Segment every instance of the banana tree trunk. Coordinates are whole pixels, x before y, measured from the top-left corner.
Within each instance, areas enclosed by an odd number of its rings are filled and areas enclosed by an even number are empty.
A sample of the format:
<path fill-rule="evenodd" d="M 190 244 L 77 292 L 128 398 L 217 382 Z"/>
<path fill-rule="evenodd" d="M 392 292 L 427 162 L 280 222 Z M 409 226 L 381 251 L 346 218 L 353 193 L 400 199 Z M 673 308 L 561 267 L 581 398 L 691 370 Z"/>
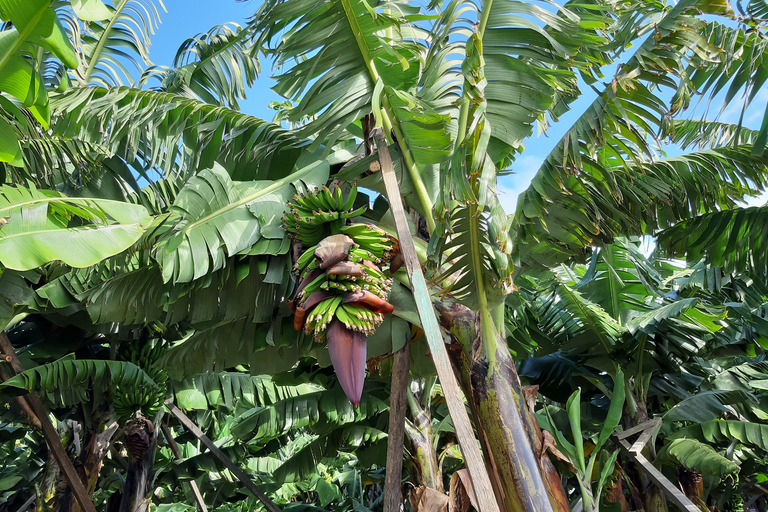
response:
<path fill-rule="evenodd" d="M 500 507 L 508 512 L 549 511 L 563 512 L 571 510 L 558 473 L 547 456 L 541 457 L 542 434 L 531 411 L 527 407 L 513 360 L 505 343 L 499 341 L 493 362 L 489 363 L 481 357 L 483 340 L 480 335 L 479 320 L 473 312 L 461 305 L 436 303 L 441 325 L 450 333 L 454 342 L 449 350 L 454 367 L 460 374 L 483 446 L 487 465 L 495 477 L 492 481 Z"/>
<path fill-rule="evenodd" d="M 434 436 L 431 424 L 431 418 L 428 412 L 424 410 L 409 389 L 407 395 L 408 410 L 409 416 L 406 421 L 405 432 L 411 448 L 411 456 L 414 469 L 415 484 L 442 492 L 444 491 L 441 472 L 439 466 L 434 446 Z"/>
<path fill-rule="evenodd" d="M 74 465 L 79 477 L 90 496 L 94 493 L 103 461 L 113 436 L 117 430 L 116 423 L 105 429 L 101 422 L 97 427 L 88 429 L 80 452 L 75 458 Z M 52 508 L 55 512 L 78 511 L 82 510 L 77 503 L 71 489 L 58 470 L 58 464 L 54 463 L 48 467 L 57 474 L 57 480 Z M 44 482 L 50 482 L 50 477 L 46 476 Z"/>
<path fill-rule="evenodd" d="M 703 475 L 697 472 L 688 470 L 681 466 L 678 470 L 678 480 L 683 493 L 700 509 L 704 512 L 708 512 L 710 510 L 705 501 Z"/>
<path fill-rule="evenodd" d="M 146 512 L 149 508 L 150 501 L 148 484 L 151 479 L 156 448 L 157 444 L 158 432 L 151 421 L 140 416 L 127 421 L 125 431 L 126 443 L 131 461 L 129 464 L 123 489 L 119 512 Z"/>

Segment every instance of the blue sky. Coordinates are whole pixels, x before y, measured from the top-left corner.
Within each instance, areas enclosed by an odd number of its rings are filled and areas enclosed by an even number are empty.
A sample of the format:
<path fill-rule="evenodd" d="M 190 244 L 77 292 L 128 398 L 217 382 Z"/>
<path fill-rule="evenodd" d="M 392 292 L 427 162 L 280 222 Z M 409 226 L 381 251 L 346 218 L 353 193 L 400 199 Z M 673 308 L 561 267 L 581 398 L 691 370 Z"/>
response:
<path fill-rule="evenodd" d="M 170 66 L 178 48 L 183 41 L 199 33 L 207 31 L 216 25 L 232 21 L 242 26 L 248 17 L 256 11 L 260 4 L 259 0 L 240 2 L 233 0 L 163 0 L 168 12 L 161 15 L 162 23 L 153 37 L 150 56 L 155 64 Z M 507 213 L 513 213 L 518 194 L 525 190 L 544 159 L 561 137 L 565 130 L 596 97 L 590 90 L 574 107 L 572 111 L 561 117 L 561 121 L 552 127 L 547 133 L 529 140 L 523 155 L 517 159 L 513 167 L 514 175 L 499 178 L 499 198 Z M 267 107 L 271 101 L 278 101 L 282 99 L 269 88 L 275 83 L 270 78 L 272 70 L 269 63 L 263 62 L 262 73 L 245 101 L 241 102 L 243 112 L 271 121 L 274 112 Z M 768 99 L 768 89 L 763 89 L 745 117 L 745 126 L 758 129 Z M 725 122 L 737 122 L 742 105 L 735 101 L 719 118 Z M 763 204 L 768 200 L 767 195 L 747 201 L 751 205 Z M 701 117 L 703 110 L 698 108 L 692 115 Z M 670 148 L 670 153 L 675 154 L 675 148 Z"/>
<path fill-rule="evenodd" d="M 249 16 L 257 10 L 261 2 L 257 0 L 238 2 L 231 0 L 163 0 L 167 13 L 161 13 L 162 22 L 155 34 L 151 37 L 150 57 L 154 64 L 170 66 L 179 47 L 183 41 L 200 33 L 208 31 L 215 26 L 230 22 L 243 26 Z M 269 64 L 262 62 L 264 67 L 258 81 L 248 95 L 247 100 L 241 102 L 241 108 L 244 112 L 261 118 L 271 120 L 274 113 L 267 105 L 272 101 L 278 101 L 282 99 L 269 88 L 275 83 L 270 79 L 271 71 Z"/>

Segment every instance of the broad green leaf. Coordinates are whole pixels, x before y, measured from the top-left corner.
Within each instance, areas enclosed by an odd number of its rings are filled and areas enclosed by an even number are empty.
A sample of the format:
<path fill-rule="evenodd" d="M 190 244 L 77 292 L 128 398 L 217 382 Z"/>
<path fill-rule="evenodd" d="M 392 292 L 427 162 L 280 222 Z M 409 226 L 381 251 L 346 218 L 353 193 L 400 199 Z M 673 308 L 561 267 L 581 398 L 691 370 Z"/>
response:
<path fill-rule="evenodd" d="M 47 105 L 48 101 L 47 95 L 40 76 L 29 61 L 19 54 L 13 53 L 20 40 L 18 32 L 14 29 L 4 31 L 0 31 L 0 55 L 4 56 L 0 70 L 0 91 L 4 91 L 21 101 L 24 106 L 41 105 Z"/>
<path fill-rule="evenodd" d="M 737 473 L 740 469 L 737 464 L 715 451 L 711 446 L 702 443 L 694 439 L 675 439 L 659 453 L 659 457 L 670 456 L 688 469 L 706 475 L 710 475 L 721 478 L 727 475 Z"/>
<path fill-rule="evenodd" d="M 582 473 L 586 470 L 585 461 L 582 430 L 581 423 L 581 410 L 580 397 L 581 391 L 580 389 L 573 393 L 567 402 L 566 407 L 569 419 L 577 457 L 575 461 Z"/>
<path fill-rule="evenodd" d="M 614 388 L 608 413 L 603 427 L 601 431 L 596 444 L 595 451 L 600 450 L 619 424 L 621 420 L 625 399 L 625 383 L 623 371 L 618 370 L 614 382 Z"/>
<path fill-rule="evenodd" d="M 83 21 L 98 21 L 109 20 L 114 15 L 101 0 L 72 0 L 71 5 L 76 15 Z"/>
<path fill-rule="evenodd" d="M 13 126 L 9 123 L 4 118 L 0 117 L 0 162 L 7 162 L 15 166 L 19 167 L 24 164 L 20 145 L 18 135 Z"/>
<path fill-rule="evenodd" d="M 682 421 L 705 422 L 718 418 L 724 413 L 729 410 L 728 406 L 739 404 L 756 404 L 757 400 L 752 394 L 738 390 L 730 391 L 713 390 L 700 392 L 695 395 L 680 402 L 670 409 L 663 417 L 665 421 Z"/>
<path fill-rule="evenodd" d="M 0 263 L 5 267 L 17 270 L 31 270 L 57 259 L 73 267 L 87 267 L 125 250 L 138 240 L 152 220 L 143 207 L 117 201 L 67 197 L 54 191 L 43 191 L 32 188 L 2 186 L 0 190 L 0 217 L 7 217 L 7 222 L 0 227 Z M 67 228 L 70 219 L 78 217 L 86 221 L 86 226 Z"/>
<path fill-rule="evenodd" d="M 49 50 L 61 60 L 66 66 L 73 68 L 77 66 L 77 59 L 72 44 L 57 17 L 56 13 L 50 6 L 50 0 L 0 0 L 0 8 L 18 31 L 18 42 L 13 46 L 14 57 L 21 44 L 26 41 L 42 46 Z M 3 68 L 9 56 L 0 53 L 0 70 Z"/>
<path fill-rule="evenodd" d="M 188 282 L 203 276 L 210 272 L 223 268 L 226 258 L 248 250 L 261 238 L 263 231 L 268 224 L 281 225 L 283 211 L 287 208 L 286 204 L 297 188 L 303 190 L 308 186 L 314 188 L 326 183 L 330 166 L 324 161 L 319 161 L 276 181 L 248 182 L 233 182 L 225 170 L 217 164 L 211 169 L 202 172 L 191 178 L 179 193 L 170 211 L 179 216 L 179 220 L 164 245 L 159 248 L 157 256 L 163 268 L 163 277 L 166 282 Z"/>

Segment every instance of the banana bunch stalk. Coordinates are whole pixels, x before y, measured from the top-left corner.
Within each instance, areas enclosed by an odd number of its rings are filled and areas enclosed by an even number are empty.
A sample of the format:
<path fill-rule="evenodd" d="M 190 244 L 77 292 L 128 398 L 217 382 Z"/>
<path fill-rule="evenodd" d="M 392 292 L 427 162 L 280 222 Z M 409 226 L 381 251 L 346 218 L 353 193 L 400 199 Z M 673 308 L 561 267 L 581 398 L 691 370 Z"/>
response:
<path fill-rule="evenodd" d="M 356 407 L 360 403 L 366 368 L 366 339 L 383 322 L 385 314 L 391 314 L 394 308 L 387 300 L 393 281 L 383 273 L 382 266 L 388 266 L 391 273 L 396 270 L 399 246 L 395 238 L 371 224 L 359 224 L 345 225 L 345 218 L 360 215 L 361 210 L 331 210 L 332 221 L 322 221 L 325 235 L 299 257 L 294 268 L 299 283 L 294 298 L 287 303 L 294 313 L 294 327 L 299 331 L 313 336 L 316 342 L 326 342 L 334 369 L 347 396 Z M 315 231 L 309 236 L 305 230 L 298 229 L 294 234 L 294 239 L 306 247 L 314 241 Z M 337 203 L 345 207 L 354 203 L 348 199 L 343 202 L 340 197 Z M 357 195 L 354 186 L 349 196 Z M 339 219 L 344 219 L 339 224 L 330 225 Z M 326 210 L 321 218 L 329 218 Z"/>

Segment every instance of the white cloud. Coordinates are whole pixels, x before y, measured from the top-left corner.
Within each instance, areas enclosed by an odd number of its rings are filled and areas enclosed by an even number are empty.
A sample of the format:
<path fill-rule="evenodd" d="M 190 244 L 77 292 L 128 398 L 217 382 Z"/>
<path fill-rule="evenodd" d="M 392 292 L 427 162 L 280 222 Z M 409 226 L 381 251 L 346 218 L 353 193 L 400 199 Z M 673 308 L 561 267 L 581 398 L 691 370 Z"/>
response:
<path fill-rule="evenodd" d="M 757 206 L 762 206 L 768 204 L 768 192 L 764 192 L 761 196 L 747 198 L 744 202 L 746 207 Z"/>
<path fill-rule="evenodd" d="M 505 212 L 509 215 L 513 214 L 515 211 L 518 196 L 521 191 L 516 190 L 505 187 L 501 185 L 497 185 L 497 193 L 499 202 L 503 208 Z"/>

